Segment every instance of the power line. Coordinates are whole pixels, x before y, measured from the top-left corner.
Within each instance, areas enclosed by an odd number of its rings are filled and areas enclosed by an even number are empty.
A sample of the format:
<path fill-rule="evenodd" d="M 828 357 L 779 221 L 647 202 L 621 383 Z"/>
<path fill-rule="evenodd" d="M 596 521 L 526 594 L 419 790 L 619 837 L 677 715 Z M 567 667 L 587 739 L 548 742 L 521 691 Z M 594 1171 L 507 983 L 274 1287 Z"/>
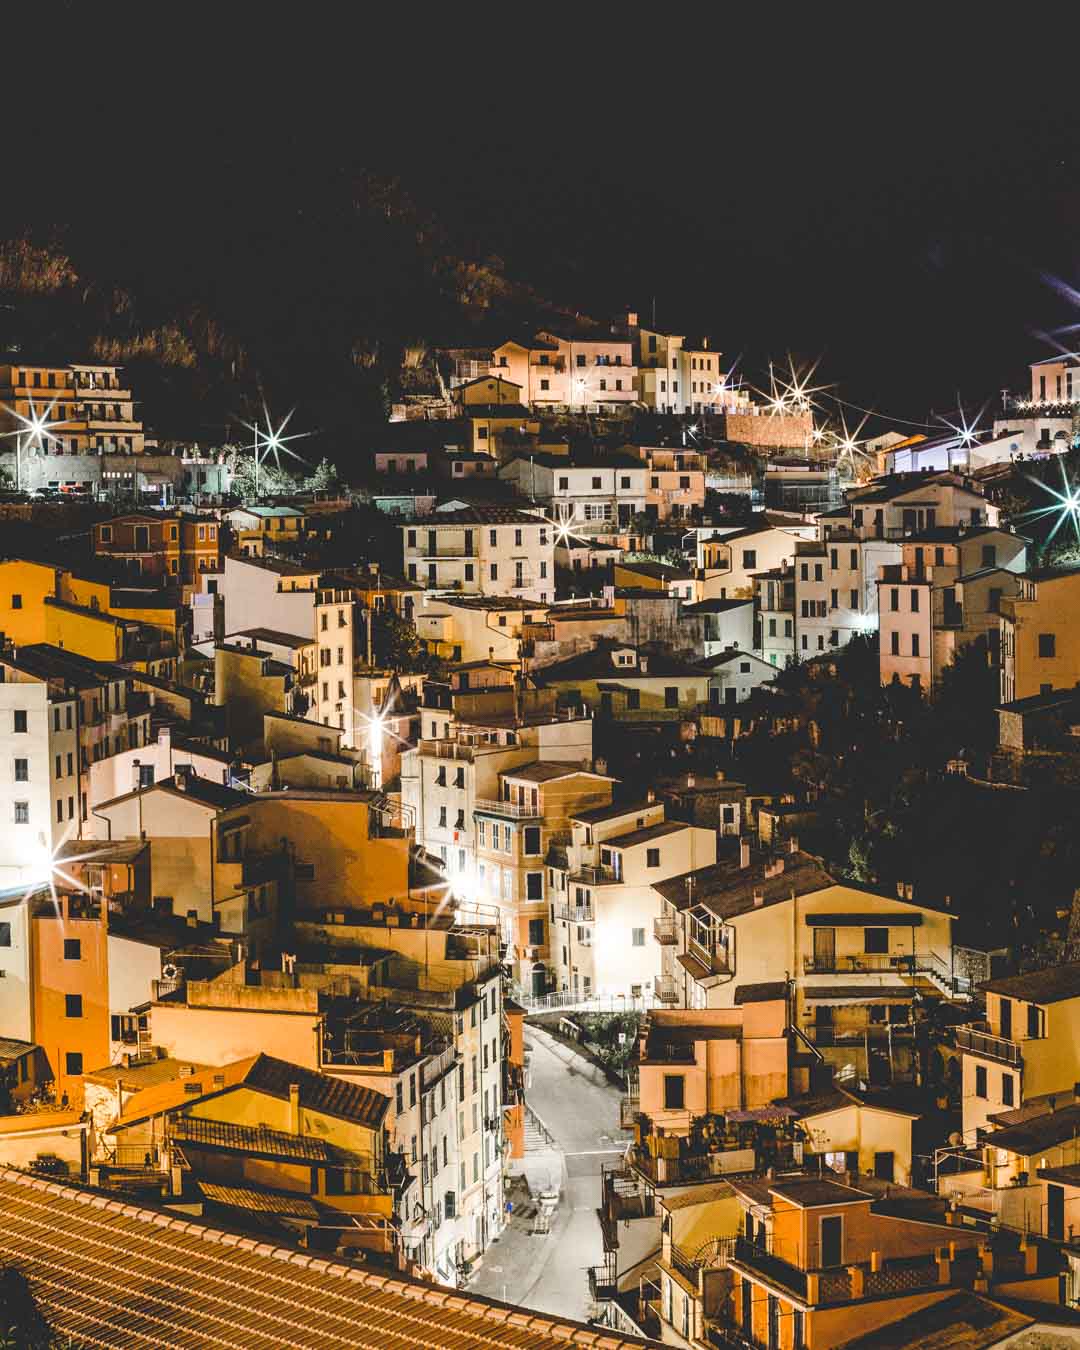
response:
<path fill-rule="evenodd" d="M 895 422 L 911 426 L 942 432 L 948 429 L 947 426 L 887 415 L 878 410 L 865 408 L 826 391 L 823 396 L 843 406 L 870 416 L 879 417 L 886 422 Z"/>

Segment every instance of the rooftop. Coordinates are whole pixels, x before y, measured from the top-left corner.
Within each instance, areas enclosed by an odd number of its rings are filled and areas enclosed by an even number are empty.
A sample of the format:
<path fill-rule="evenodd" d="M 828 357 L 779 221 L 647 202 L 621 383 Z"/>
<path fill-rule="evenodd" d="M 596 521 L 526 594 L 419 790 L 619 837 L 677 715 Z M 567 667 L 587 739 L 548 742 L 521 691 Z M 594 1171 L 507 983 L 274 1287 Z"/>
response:
<path fill-rule="evenodd" d="M 1080 1132 L 1080 1105 L 1073 1104 L 1027 1120 L 1022 1124 L 993 1131 L 989 1136 L 995 1147 L 1028 1157 L 1077 1137 Z"/>
<path fill-rule="evenodd" d="M 227 635 L 226 642 L 235 638 L 244 637 L 251 639 L 257 644 L 264 642 L 270 644 L 299 648 L 315 644 L 315 639 L 311 637 L 304 637 L 279 630 L 262 627 L 256 627 Z"/>
<path fill-rule="evenodd" d="M 286 1101 L 290 1098 L 290 1085 L 299 1085 L 302 1104 L 306 1109 L 376 1129 L 380 1126 L 389 1107 L 389 1098 L 379 1092 L 315 1072 L 265 1054 L 259 1054 L 210 1071 L 197 1080 L 187 1076 L 139 1091 L 127 1103 L 116 1124 L 125 1127 L 142 1120 L 184 1107 L 242 1085 Z M 193 1090 L 196 1084 L 202 1089 L 198 1093 Z"/>
<path fill-rule="evenodd" d="M 481 503 L 463 504 L 456 500 L 443 507 L 437 507 L 434 515 L 406 522 L 407 526 L 413 528 L 420 526 L 431 528 L 453 525 L 535 525 L 549 524 L 541 515 L 529 513 L 518 508 L 506 505 Z"/>
<path fill-rule="evenodd" d="M 480 1349 L 491 1346 L 520 1350 L 564 1350 L 568 1346 L 588 1346 L 595 1350 L 627 1350 L 648 1342 L 379 1270 L 320 1257 L 319 1253 L 239 1235 L 162 1210 L 126 1204 L 102 1194 L 11 1171 L 0 1171 L 0 1245 L 16 1252 L 31 1291 L 47 1308 L 55 1334 L 88 1345 L 152 1345 L 167 1350 L 226 1344 L 247 1350 L 280 1350 L 285 1343 L 300 1350 L 351 1350 L 360 1344 L 392 1350 L 418 1345 Z"/>
<path fill-rule="evenodd" d="M 1080 996 L 1080 962 L 1071 962 L 1041 970 L 989 981 L 981 986 L 984 990 L 1003 996 L 1037 1004 L 1049 1004 Z"/>
<path fill-rule="evenodd" d="M 650 810 L 655 810 L 657 804 L 645 801 L 614 804 L 607 806 L 573 813 L 569 819 L 587 824 L 596 824 Z"/>
<path fill-rule="evenodd" d="M 536 683 L 542 685 L 582 679 L 616 677 L 621 681 L 658 678 L 662 677 L 679 678 L 701 677 L 703 673 L 698 665 L 689 663 L 662 651 L 644 650 L 624 644 L 615 643 L 610 645 L 602 645 L 553 663 L 533 672 Z M 637 657 L 634 665 L 616 665 L 612 655 L 616 651 L 633 651 Z M 642 670 L 641 661 L 644 657 L 646 668 Z"/>
<path fill-rule="evenodd" d="M 0 1062 L 8 1062 L 18 1059 L 27 1053 L 36 1049 L 36 1043 L 28 1041 L 0 1036 Z"/>
<path fill-rule="evenodd" d="M 654 889 L 680 910 L 691 904 L 703 904 L 721 919 L 733 917 L 755 909 L 754 891 L 760 889 L 766 905 L 787 901 L 793 893 L 804 895 L 825 889 L 837 883 L 815 858 L 801 852 L 782 855 L 785 870 L 773 876 L 765 877 L 765 866 L 771 859 L 761 856 L 745 868 L 740 868 L 737 857 L 654 884 Z"/>
<path fill-rule="evenodd" d="M 684 831 L 690 828 L 687 824 L 677 821 L 662 821 L 653 825 L 638 829 L 625 834 L 605 838 L 603 844 L 617 848 L 627 848 L 649 843 L 669 835 Z"/>
<path fill-rule="evenodd" d="M 825 1179 L 808 1179 L 774 1183 L 770 1188 L 770 1193 L 803 1208 L 811 1208 L 840 1205 L 872 1200 L 872 1195 L 865 1191 Z"/>

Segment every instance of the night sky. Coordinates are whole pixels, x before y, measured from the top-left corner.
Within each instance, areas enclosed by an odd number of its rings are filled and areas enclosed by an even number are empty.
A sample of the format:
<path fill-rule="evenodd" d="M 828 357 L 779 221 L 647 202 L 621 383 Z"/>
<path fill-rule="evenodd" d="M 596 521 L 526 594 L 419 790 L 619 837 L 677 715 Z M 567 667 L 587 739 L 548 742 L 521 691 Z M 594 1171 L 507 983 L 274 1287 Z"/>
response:
<path fill-rule="evenodd" d="M 501 255 L 508 270 L 551 298 L 601 317 L 634 308 L 679 331 L 706 331 L 756 379 L 771 357 L 823 358 L 819 374 L 852 400 L 915 421 L 955 406 L 958 390 L 969 407 L 1023 381 L 1025 363 L 1053 350 L 1043 333 L 1080 317 L 1046 275 L 1078 285 L 1080 129 L 1068 30 L 1056 42 L 1002 29 L 987 10 L 968 11 L 967 31 L 942 23 L 875 26 L 872 7 L 846 8 L 831 25 L 775 7 L 751 24 L 734 23 L 726 6 L 707 12 L 450 9 L 379 17 L 347 5 L 58 5 L 50 32 L 34 9 L 9 30 L 5 66 L 7 188 L 0 204 L 3 231 L 54 229 L 89 270 L 168 303 L 198 300 L 258 347 L 258 329 L 276 328 L 279 360 L 290 329 L 318 325 L 320 312 L 364 304 L 351 290 L 350 201 L 358 172 L 393 175 L 466 253 Z"/>

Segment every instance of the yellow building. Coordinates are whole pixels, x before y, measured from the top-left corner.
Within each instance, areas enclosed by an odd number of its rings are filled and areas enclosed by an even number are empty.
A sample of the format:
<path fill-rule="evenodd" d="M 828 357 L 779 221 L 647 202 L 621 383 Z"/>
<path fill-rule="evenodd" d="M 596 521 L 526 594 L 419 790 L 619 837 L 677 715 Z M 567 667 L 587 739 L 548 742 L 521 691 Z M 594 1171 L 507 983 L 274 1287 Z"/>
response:
<path fill-rule="evenodd" d="M 1056 690 L 1073 689 L 1080 681 L 1080 629 L 1073 620 L 1080 607 L 1080 568 L 1065 572 L 1029 572 L 1019 577 L 1019 595 L 1001 597 L 1001 702 L 1007 703 Z"/>
<path fill-rule="evenodd" d="M 622 721 L 681 720 L 709 700 L 709 673 L 664 651 L 648 651 L 633 646 L 601 641 L 593 649 L 544 666 L 532 673 L 539 687 L 556 690 L 562 706 L 584 706 L 596 714 Z"/>
<path fill-rule="evenodd" d="M 171 1178 L 174 1195 L 182 1178 L 188 1197 L 216 1210 L 249 1210 L 256 1201 L 267 1214 L 309 1230 L 324 1227 L 349 1233 L 347 1244 L 388 1252 L 393 1241 L 389 1223 L 343 1228 L 343 1216 L 390 1221 L 394 1212 L 394 1185 L 402 1170 L 398 1156 L 386 1154 L 384 1125 L 390 1098 L 374 1090 L 332 1079 L 290 1062 L 259 1054 L 212 1070 L 205 1070 L 135 1093 L 108 1129 L 118 1148 L 135 1157 L 140 1151 Z M 183 1174 L 175 1161 L 181 1154 L 187 1165 Z"/>
<path fill-rule="evenodd" d="M 1080 961 L 995 980 L 985 985 L 986 1021 L 956 1028 L 956 1044 L 963 1053 L 962 1068 L 963 1131 L 965 1143 L 974 1143 L 977 1132 L 998 1112 L 1021 1107 L 1031 1099 L 1071 1090 L 1080 1079 Z"/>
<path fill-rule="evenodd" d="M 567 836 L 571 816 L 578 811 L 610 805 L 614 780 L 572 764 L 540 761 L 507 769 L 499 774 L 495 798 L 475 798 L 477 901 L 482 905 L 493 905 L 499 912 L 503 937 L 508 946 L 506 959 L 513 962 L 517 979 L 534 994 L 545 994 L 552 982 L 553 945 L 566 931 L 565 901 L 550 904 L 545 895 L 544 863 L 551 847 Z"/>
<path fill-rule="evenodd" d="M 307 524 L 305 515 L 295 508 L 287 506 L 249 506 L 228 511 L 225 518 L 232 529 L 234 547 L 245 556 L 263 557 L 269 548 L 294 547 L 304 538 Z"/>

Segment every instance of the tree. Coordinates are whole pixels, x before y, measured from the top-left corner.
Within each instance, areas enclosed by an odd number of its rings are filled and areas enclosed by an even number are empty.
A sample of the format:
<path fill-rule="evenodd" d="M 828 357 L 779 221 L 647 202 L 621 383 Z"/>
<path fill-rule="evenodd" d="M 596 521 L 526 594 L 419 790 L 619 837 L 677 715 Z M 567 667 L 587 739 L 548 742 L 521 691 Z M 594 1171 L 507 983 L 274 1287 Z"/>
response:
<path fill-rule="evenodd" d="M 374 611 L 372 626 L 373 659 L 377 666 L 404 673 L 430 673 L 435 664 L 421 641 L 414 625 L 391 609 Z"/>
<path fill-rule="evenodd" d="M 245 450 L 233 447 L 227 450 L 225 461 L 231 483 L 231 491 L 242 500 L 251 500 L 261 496 L 293 493 L 297 488 L 297 481 L 285 470 L 265 461 L 260 462 L 258 470 L 258 491 L 256 491 L 256 469 L 254 456 Z"/>
<path fill-rule="evenodd" d="M 25 1277 L 22 1272 L 12 1267 L 0 1268 L 0 1350 L 50 1350 L 58 1344 L 38 1308 Z"/>
<path fill-rule="evenodd" d="M 324 457 L 305 480 L 303 485 L 306 490 L 328 490 L 336 487 L 340 480 L 336 465 Z"/>

